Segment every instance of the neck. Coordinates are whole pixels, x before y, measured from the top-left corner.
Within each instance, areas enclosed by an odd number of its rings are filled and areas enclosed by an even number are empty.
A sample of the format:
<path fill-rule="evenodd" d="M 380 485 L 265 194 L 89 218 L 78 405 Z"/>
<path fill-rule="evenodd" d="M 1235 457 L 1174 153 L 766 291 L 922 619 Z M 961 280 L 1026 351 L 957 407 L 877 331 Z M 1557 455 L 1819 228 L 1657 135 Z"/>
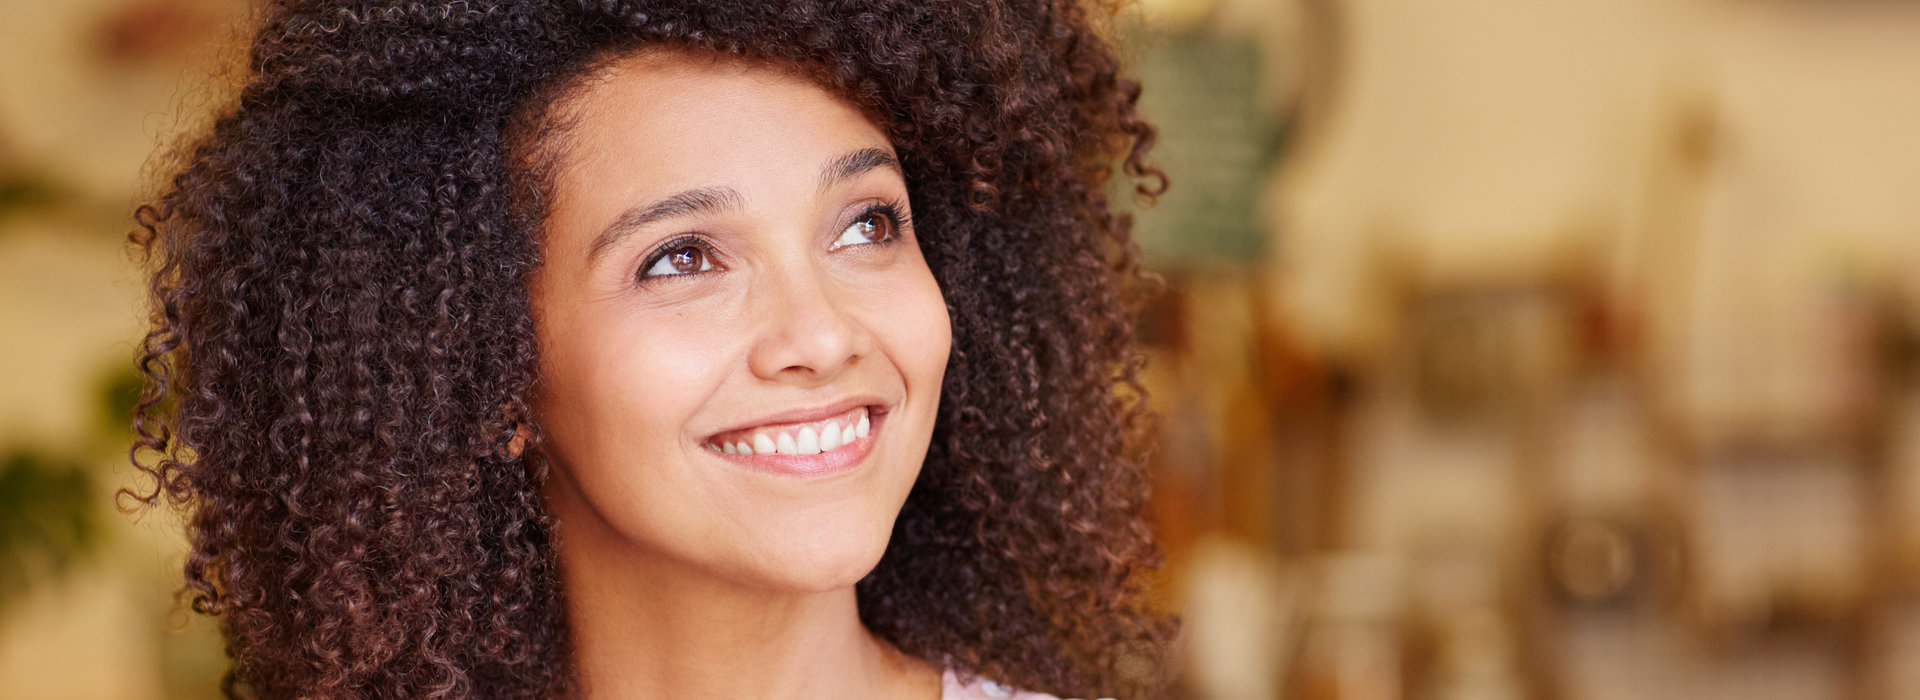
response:
<path fill-rule="evenodd" d="M 932 666 L 899 652 L 860 624 L 853 586 L 826 591 L 791 591 L 757 588 L 716 577 L 615 536 L 589 518 L 566 525 L 560 556 L 577 667 L 588 700 L 632 698 L 764 698 L 768 700 L 799 700 L 805 698 L 939 698 L 940 678 Z"/>

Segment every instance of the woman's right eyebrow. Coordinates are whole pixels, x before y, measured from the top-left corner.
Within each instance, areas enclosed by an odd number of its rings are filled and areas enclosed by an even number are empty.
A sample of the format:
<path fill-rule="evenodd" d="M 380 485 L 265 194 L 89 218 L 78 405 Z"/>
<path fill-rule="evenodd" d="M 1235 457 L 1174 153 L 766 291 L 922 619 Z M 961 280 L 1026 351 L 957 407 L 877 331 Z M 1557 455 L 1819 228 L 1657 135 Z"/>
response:
<path fill-rule="evenodd" d="M 588 248 L 587 263 L 589 268 L 594 267 L 605 254 L 622 240 L 642 227 L 667 219 L 741 209 L 745 199 L 734 189 L 722 186 L 689 189 L 644 205 L 630 207 L 598 234 Z"/>

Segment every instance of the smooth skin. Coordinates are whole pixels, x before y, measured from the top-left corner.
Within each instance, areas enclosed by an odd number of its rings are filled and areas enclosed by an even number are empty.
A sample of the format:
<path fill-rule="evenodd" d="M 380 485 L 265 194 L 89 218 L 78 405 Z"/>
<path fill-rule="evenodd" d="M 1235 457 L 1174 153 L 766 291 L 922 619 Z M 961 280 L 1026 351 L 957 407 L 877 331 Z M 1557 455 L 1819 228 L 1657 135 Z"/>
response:
<path fill-rule="evenodd" d="M 545 236 L 544 262 L 531 287 L 541 352 L 541 382 L 532 403 L 553 469 L 543 494 L 558 523 L 558 551 L 579 667 L 590 698 L 939 698 L 940 670 L 894 649 L 859 624 L 853 585 L 878 563 L 929 445 L 952 336 L 945 304 L 909 226 L 894 224 L 885 204 L 908 217 L 906 184 L 886 135 L 852 106 L 789 70 L 700 54 L 651 49 L 613 64 L 560 106 L 567 124 Z M 854 467 L 821 476 L 754 470 L 706 446 L 713 435 L 780 415 L 853 403 L 872 404 L 876 415 L 870 450 Z M 668 209 L 653 205 L 689 191 Z"/>

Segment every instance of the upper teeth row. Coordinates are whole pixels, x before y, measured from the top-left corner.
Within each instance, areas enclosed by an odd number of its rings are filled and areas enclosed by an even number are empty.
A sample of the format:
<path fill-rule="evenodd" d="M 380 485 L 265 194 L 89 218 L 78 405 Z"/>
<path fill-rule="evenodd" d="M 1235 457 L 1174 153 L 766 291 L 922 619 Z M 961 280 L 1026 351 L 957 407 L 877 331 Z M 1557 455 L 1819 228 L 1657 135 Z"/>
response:
<path fill-rule="evenodd" d="M 717 452 L 742 455 L 772 454 L 812 455 L 837 449 L 869 435 L 871 423 L 863 410 L 855 425 L 843 428 L 836 422 L 829 422 L 817 433 L 812 426 L 803 426 L 797 430 L 767 431 L 755 431 L 749 440 L 733 442 L 708 443 L 708 447 Z"/>

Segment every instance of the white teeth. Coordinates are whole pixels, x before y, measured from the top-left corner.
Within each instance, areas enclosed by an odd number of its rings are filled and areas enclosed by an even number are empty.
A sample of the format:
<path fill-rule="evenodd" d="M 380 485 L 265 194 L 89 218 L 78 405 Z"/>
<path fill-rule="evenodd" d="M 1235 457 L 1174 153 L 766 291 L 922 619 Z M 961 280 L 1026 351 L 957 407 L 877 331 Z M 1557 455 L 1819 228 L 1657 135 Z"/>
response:
<path fill-rule="evenodd" d="M 839 447 L 843 444 L 841 429 L 837 423 L 829 422 L 820 434 L 819 443 L 821 451 L 830 451 Z"/>
<path fill-rule="evenodd" d="M 814 455 L 834 450 L 870 436 L 871 424 L 866 408 L 860 408 L 857 424 L 843 427 L 839 422 L 827 421 L 818 430 L 812 425 L 801 426 L 798 432 L 755 432 L 748 438 L 735 443 L 720 442 L 707 444 L 709 448 L 726 454 L 749 455 L 762 454 Z"/>

